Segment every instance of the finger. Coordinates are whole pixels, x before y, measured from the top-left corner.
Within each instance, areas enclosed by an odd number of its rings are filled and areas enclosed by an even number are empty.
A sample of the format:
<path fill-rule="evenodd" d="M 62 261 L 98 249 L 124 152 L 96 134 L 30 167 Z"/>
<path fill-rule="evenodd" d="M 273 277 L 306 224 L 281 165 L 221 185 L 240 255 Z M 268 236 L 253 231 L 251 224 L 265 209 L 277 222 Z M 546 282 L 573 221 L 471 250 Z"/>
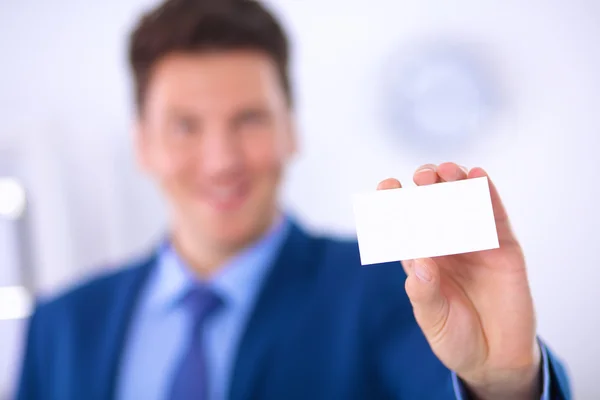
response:
<path fill-rule="evenodd" d="M 441 291 L 440 282 L 440 273 L 439 268 L 432 258 L 413 260 L 411 269 L 405 285 L 407 294 L 411 302 L 416 320 L 427 338 L 431 342 L 437 340 L 443 334 L 449 311 L 448 302 Z"/>
<path fill-rule="evenodd" d="M 479 167 L 471 169 L 468 175 L 469 178 L 487 177 L 490 191 L 490 195 L 497 229 L 500 240 L 512 240 L 516 241 L 511 228 L 507 212 L 496 187 L 485 170 Z"/>
<path fill-rule="evenodd" d="M 413 182 L 419 186 L 429 185 L 434 184 L 439 182 L 439 177 L 437 173 L 437 166 L 433 164 L 425 164 L 417 169 L 413 177 Z"/>
<path fill-rule="evenodd" d="M 481 168 L 477 167 L 472 169 L 469 173 L 469 178 L 487 177 L 489 185 L 491 198 L 495 216 L 497 220 L 503 220 L 507 219 L 507 213 L 501 199 L 498 191 L 494 184 L 490 178 L 486 171 Z"/>
<path fill-rule="evenodd" d="M 468 170 L 464 167 L 452 162 L 446 162 L 448 163 L 443 163 L 438 166 L 437 171 L 440 181 L 445 182 L 449 182 L 466 179 L 468 174 Z"/>
<path fill-rule="evenodd" d="M 382 190 L 397 189 L 402 187 L 400 182 L 397 179 L 393 178 L 389 178 L 380 182 L 377 187 L 377 190 Z"/>
<path fill-rule="evenodd" d="M 414 260 L 403 260 L 400 262 L 407 276 L 407 278 L 410 274 L 411 273 Z"/>

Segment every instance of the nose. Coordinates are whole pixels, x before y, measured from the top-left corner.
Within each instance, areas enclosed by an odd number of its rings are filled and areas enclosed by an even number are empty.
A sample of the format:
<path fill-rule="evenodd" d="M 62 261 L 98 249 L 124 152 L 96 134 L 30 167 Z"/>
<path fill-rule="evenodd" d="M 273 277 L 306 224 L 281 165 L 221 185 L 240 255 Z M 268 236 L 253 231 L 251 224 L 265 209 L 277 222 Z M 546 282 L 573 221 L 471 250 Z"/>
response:
<path fill-rule="evenodd" d="M 226 128 L 216 128 L 204 133 L 200 154 L 200 164 L 206 174 L 213 177 L 217 177 L 231 175 L 239 172 L 242 162 L 242 156 L 240 147 L 236 140 L 235 135 Z"/>

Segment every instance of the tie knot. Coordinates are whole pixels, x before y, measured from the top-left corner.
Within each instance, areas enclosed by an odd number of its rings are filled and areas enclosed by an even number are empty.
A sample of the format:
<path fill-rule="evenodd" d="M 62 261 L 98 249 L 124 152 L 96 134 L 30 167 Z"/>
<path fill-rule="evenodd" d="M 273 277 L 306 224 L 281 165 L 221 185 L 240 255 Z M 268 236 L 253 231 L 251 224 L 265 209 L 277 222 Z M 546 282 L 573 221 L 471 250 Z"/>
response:
<path fill-rule="evenodd" d="M 223 304 L 222 298 L 211 288 L 207 286 L 200 286 L 198 285 L 191 289 L 184 298 L 184 302 L 186 306 L 192 314 L 197 325 L 198 324 L 202 324 L 206 319 L 220 308 Z"/>

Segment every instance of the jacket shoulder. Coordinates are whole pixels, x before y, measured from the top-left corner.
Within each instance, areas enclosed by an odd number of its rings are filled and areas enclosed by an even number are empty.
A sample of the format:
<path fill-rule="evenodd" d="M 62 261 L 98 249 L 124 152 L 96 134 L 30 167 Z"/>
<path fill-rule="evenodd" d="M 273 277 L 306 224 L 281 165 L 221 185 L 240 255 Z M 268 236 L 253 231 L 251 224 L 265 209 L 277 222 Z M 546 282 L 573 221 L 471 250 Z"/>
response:
<path fill-rule="evenodd" d="M 110 307 L 119 297 L 133 290 L 137 282 L 141 281 L 153 264 L 154 256 L 130 261 L 108 271 L 103 271 L 92 276 L 56 295 L 38 300 L 35 312 L 37 315 L 41 314 L 50 319 L 66 312 L 87 315 L 92 315 Z"/>
<path fill-rule="evenodd" d="M 119 323 L 123 318 L 146 274 L 153 264 L 153 257 L 147 259 L 132 262 L 124 265 L 116 270 L 99 274 L 53 297 L 38 301 L 28 323 L 26 338 L 20 377 L 17 389 L 17 399 L 63 398 L 68 389 L 54 382 L 66 382 L 65 374 L 71 373 L 67 367 L 72 360 L 88 357 L 95 353 L 98 360 L 101 354 L 107 354 L 106 332 L 117 332 Z M 106 346 L 98 346 L 102 342 Z"/>

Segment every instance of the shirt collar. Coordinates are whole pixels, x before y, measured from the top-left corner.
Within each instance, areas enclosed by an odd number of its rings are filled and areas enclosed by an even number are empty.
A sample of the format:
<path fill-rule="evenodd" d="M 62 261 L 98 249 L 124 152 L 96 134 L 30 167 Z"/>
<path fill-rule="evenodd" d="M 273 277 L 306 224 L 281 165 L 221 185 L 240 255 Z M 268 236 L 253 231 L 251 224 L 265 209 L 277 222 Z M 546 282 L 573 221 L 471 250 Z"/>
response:
<path fill-rule="evenodd" d="M 157 269 L 149 286 L 150 304 L 152 308 L 169 310 L 172 306 L 176 306 L 189 289 L 199 283 L 207 284 L 222 297 L 226 306 L 243 307 L 250 304 L 256 295 L 267 272 L 274 261 L 275 257 L 285 238 L 289 229 L 290 221 L 284 216 L 278 218 L 266 234 L 260 239 L 243 250 L 226 263 L 216 274 L 206 281 L 201 282 L 193 273 L 187 264 L 182 260 L 169 241 L 165 242 L 159 253 Z"/>

